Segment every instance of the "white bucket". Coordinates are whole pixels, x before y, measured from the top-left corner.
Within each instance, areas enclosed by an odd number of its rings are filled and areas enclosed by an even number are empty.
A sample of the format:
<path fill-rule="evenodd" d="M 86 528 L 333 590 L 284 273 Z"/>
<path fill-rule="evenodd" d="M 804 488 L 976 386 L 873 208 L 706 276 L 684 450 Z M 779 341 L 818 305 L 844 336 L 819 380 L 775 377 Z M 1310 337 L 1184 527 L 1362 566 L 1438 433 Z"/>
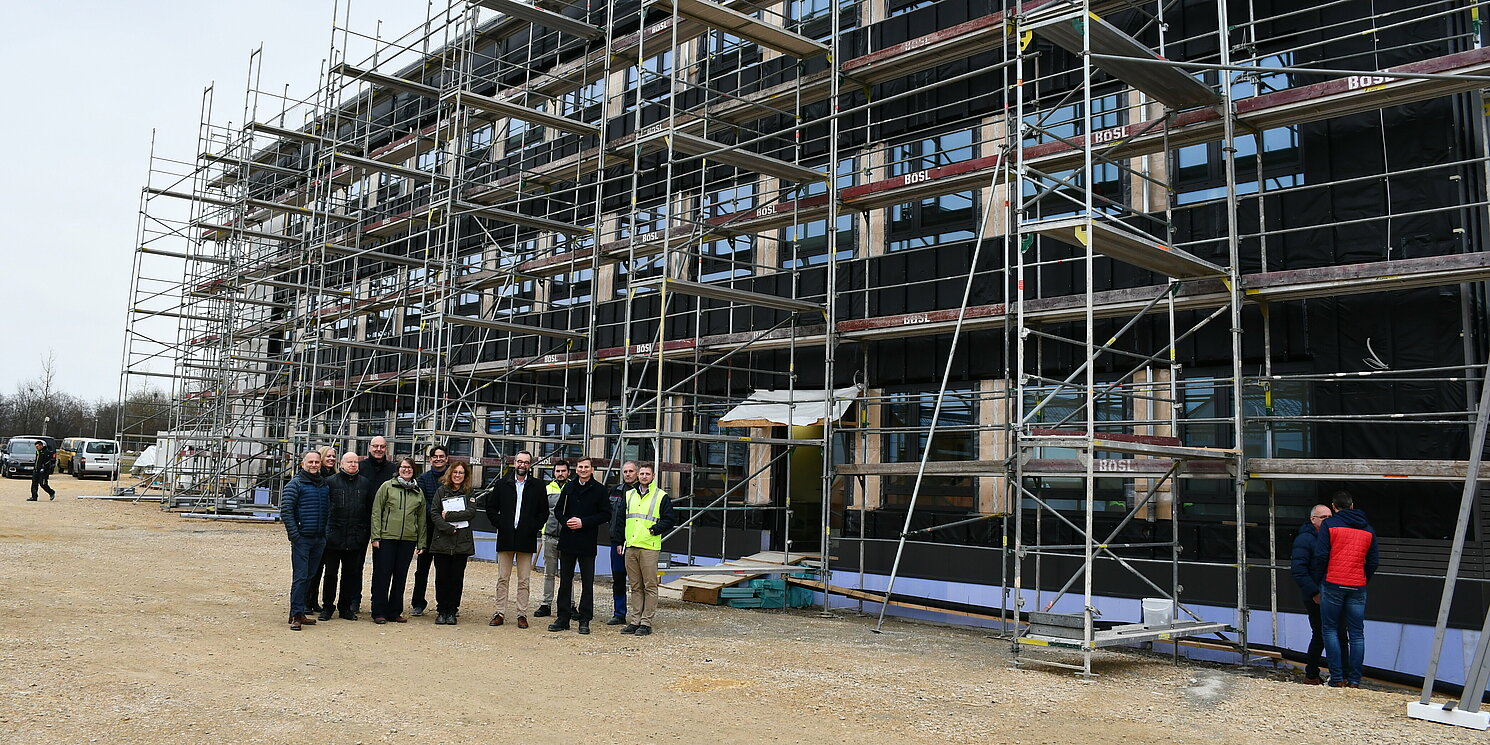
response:
<path fill-rule="evenodd" d="M 1143 625 L 1151 627 L 1159 627 L 1172 625 L 1174 616 L 1174 602 L 1167 598 L 1143 598 L 1142 603 Z"/>

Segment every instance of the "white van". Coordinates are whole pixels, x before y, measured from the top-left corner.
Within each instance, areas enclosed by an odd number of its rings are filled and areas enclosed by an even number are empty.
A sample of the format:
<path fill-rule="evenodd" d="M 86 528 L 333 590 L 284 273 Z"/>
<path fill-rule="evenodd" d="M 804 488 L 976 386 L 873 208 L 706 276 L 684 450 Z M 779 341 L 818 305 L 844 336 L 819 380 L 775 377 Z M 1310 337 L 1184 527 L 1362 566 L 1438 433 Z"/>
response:
<path fill-rule="evenodd" d="M 68 470 L 76 479 L 91 475 L 100 475 L 107 478 L 118 479 L 120 450 L 118 441 L 87 438 L 75 438 L 76 449 Z"/>

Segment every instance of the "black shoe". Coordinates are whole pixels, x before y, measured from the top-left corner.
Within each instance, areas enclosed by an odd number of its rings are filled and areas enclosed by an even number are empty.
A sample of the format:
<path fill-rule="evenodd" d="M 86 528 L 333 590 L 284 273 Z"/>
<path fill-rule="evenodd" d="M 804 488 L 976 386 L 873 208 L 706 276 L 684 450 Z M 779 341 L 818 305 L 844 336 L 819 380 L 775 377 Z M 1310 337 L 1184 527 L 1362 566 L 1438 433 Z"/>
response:
<path fill-rule="evenodd" d="M 626 623 L 624 616 L 614 615 L 606 622 L 606 625 L 611 626 L 623 625 Z"/>
<path fill-rule="evenodd" d="M 322 607 L 313 603 L 309 603 L 311 604 L 307 604 L 306 612 L 307 614 L 314 613 L 318 613 L 322 611 Z"/>
<path fill-rule="evenodd" d="M 358 614 L 354 611 L 340 612 L 338 616 L 342 619 L 350 621 L 358 621 Z"/>
<path fill-rule="evenodd" d="M 37 496 L 33 496 L 26 500 L 24 501 L 38 501 L 38 500 Z"/>
<path fill-rule="evenodd" d="M 584 635 L 590 634 L 589 622 L 581 622 L 578 626 L 578 633 Z"/>
<path fill-rule="evenodd" d="M 551 632 L 569 631 L 570 625 L 568 621 L 556 621 L 548 626 L 548 630 Z"/>
<path fill-rule="evenodd" d="M 55 493 L 51 493 L 49 499 L 54 502 L 56 497 Z"/>
<path fill-rule="evenodd" d="M 437 614 L 434 624 L 439 625 L 447 625 L 447 616 L 444 614 Z"/>
<path fill-rule="evenodd" d="M 650 635 L 652 631 L 649 626 L 645 625 L 640 625 L 636 630 L 634 635 L 639 637 L 644 636 Z"/>
<path fill-rule="evenodd" d="M 457 611 L 447 615 L 447 625 L 457 625 L 458 621 L 459 612 Z"/>
<path fill-rule="evenodd" d="M 411 612 L 411 616 L 419 617 L 424 615 L 426 610 L 426 606 L 413 606 Z"/>
<path fill-rule="evenodd" d="M 551 616 L 551 609 L 549 604 L 541 604 L 533 614 L 533 618 L 539 618 Z"/>
<path fill-rule="evenodd" d="M 333 610 L 329 607 L 323 607 L 318 616 L 318 620 L 324 622 L 331 620 L 333 616 Z"/>
<path fill-rule="evenodd" d="M 626 634 L 628 635 L 636 633 L 640 626 L 635 624 L 626 624 L 620 631 L 621 634 Z"/>

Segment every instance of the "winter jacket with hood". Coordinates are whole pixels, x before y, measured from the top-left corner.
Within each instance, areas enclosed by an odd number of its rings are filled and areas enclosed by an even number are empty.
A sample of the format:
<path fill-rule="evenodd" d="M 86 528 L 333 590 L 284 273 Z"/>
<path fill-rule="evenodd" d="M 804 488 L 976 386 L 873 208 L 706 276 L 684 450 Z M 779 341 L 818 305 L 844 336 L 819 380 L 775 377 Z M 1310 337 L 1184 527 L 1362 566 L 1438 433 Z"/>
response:
<path fill-rule="evenodd" d="M 1300 527 L 1292 545 L 1290 573 L 1300 589 L 1306 604 L 1313 604 L 1313 599 L 1320 591 L 1319 584 L 1312 576 L 1314 554 L 1318 533 L 1311 520 L 1306 520 Z"/>
<path fill-rule="evenodd" d="M 370 540 L 372 503 L 376 486 L 360 474 L 352 475 L 340 471 L 326 479 L 330 495 L 327 540 L 327 549 L 354 551 L 364 549 Z"/>
<path fill-rule="evenodd" d="M 399 540 L 416 541 L 416 547 L 422 549 L 428 546 L 426 527 L 428 512 L 422 491 L 418 485 L 407 481 L 407 486 L 396 478 L 379 487 L 373 502 L 371 540 Z"/>
<path fill-rule="evenodd" d="M 1322 523 L 1316 542 L 1312 576 L 1316 581 L 1351 587 L 1365 587 L 1379 565 L 1379 552 L 1373 529 L 1363 511 L 1356 509 L 1341 509 Z"/>
<path fill-rule="evenodd" d="M 473 530 L 468 523 L 466 527 L 456 528 L 453 523 L 464 521 L 468 522 L 477 514 L 471 494 L 466 491 L 456 491 L 445 485 L 441 485 L 435 495 L 433 508 L 430 513 L 430 520 L 433 527 L 432 537 L 429 546 L 429 553 L 471 556 L 475 553 Z M 458 497 L 464 499 L 465 509 L 446 512 L 442 517 L 444 499 Z"/>

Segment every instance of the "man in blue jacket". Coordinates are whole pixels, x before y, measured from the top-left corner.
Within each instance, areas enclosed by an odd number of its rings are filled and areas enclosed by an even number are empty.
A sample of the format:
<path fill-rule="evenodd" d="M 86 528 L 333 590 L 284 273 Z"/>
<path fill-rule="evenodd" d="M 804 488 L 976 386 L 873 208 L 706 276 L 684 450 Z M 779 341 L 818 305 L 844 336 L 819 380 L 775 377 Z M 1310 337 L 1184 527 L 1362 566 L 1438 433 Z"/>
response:
<path fill-rule="evenodd" d="M 1322 631 L 1331 674 L 1330 686 L 1359 688 L 1364 658 L 1364 627 L 1367 584 L 1379 565 L 1379 552 L 1373 529 L 1363 511 L 1354 508 L 1352 495 L 1342 490 L 1331 499 L 1336 513 L 1322 522 L 1316 542 L 1312 576 L 1320 585 Z M 1343 655 L 1337 636 L 1342 629 L 1349 635 L 1348 659 Z"/>
<path fill-rule="evenodd" d="M 312 449 L 303 455 L 298 471 L 281 493 L 280 514 L 292 546 L 292 580 L 289 621 L 290 629 L 297 632 L 305 625 L 314 625 L 316 621 L 306 617 L 306 591 L 312 568 L 320 566 L 325 546 L 329 507 L 329 489 L 321 473 L 321 454 Z"/>
<path fill-rule="evenodd" d="M 1292 545 L 1290 572 L 1300 590 L 1312 633 L 1308 647 L 1305 671 L 1305 684 L 1319 685 L 1324 682 L 1320 677 L 1320 663 L 1324 645 L 1321 623 L 1320 606 L 1320 586 L 1312 577 L 1314 553 L 1319 527 L 1332 513 L 1329 506 L 1321 504 L 1313 507 L 1308 521 L 1301 525 Z M 1342 652 L 1349 649 L 1347 635 L 1342 628 L 1338 636 Z"/>

